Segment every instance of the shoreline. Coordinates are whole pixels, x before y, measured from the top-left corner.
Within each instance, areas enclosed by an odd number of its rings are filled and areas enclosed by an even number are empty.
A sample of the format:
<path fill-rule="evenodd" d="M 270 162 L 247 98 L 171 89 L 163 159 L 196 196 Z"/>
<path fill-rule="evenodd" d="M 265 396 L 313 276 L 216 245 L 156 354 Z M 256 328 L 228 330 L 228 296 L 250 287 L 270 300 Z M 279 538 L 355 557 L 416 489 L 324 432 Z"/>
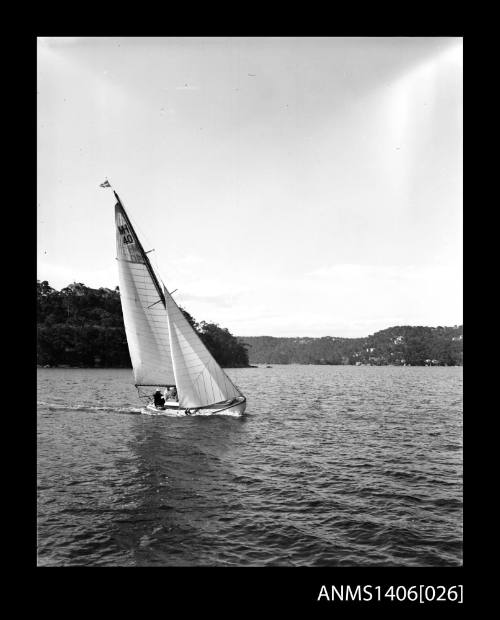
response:
<path fill-rule="evenodd" d="M 60 364 L 62 365 L 45 365 L 37 364 L 36 367 L 38 369 L 93 369 L 98 370 L 117 369 L 133 370 L 131 366 L 112 366 L 108 367 L 98 366 L 75 366 Z M 239 366 L 221 367 L 227 369 L 250 368 L 258 368 L 258 366 L 252 365 L 246 366 Z"/>
<path fill-rule="evenodd" d="M 298 362 L 290 362 L 292 363 L 280 364 L 274 363 L 274 366 L 292 366 L 296 365 L 305 366 L 340 366 L 363 367 L 397 367 L 406 368 L 411 367 L 415 368 L 420 367 L 426 367 L 441 368 L 445 367 L 450 368 L 463 367 L 463 364 L 452 365 L 438 364 L 417 364 L 413 365 L 391 364 L 306 364 Z M 37 364 L 36 369 L 81 369 L 104 370 L 132 370 L 132 367 L 126 367 L 120 366 L 112 367 L 92 366 L 48 365 L 41 365 Z M 268 369 L 273 367 L 262 363 L 259 365 L 221 367 L 224 369 L 239 369 L 262 368 Z"/>

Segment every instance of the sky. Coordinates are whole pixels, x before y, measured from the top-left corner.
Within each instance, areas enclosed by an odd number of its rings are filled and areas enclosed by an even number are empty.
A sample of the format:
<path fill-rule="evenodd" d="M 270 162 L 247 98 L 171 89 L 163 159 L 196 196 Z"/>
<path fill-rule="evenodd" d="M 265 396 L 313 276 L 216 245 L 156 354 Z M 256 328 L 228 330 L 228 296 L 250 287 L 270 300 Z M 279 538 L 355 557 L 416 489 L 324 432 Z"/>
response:
<path fill-rule="evenodd" d="M 118 193 L 143 244 L 169 291 L 196 319 L 219 324 L 238 336 L 322 336 L 361 337 L 394 325 L 456 325 L 462 323 L 462 74 L 463 42 L 461 38 L 82 38 L 40 37 L 37 56 L 37 277 L 59 290 L 74 281 L 93 287 L 115 288 L 117 281 L 113 191 L 98 186 L 107 178 Z"/>

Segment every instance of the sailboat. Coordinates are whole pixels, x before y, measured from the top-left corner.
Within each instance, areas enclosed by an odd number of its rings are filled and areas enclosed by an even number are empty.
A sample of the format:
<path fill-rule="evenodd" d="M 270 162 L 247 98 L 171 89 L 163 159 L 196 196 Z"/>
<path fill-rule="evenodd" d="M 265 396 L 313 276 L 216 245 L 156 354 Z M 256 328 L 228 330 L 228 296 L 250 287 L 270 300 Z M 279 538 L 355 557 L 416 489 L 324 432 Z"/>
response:
<path fill-rule="evenodd" d="M 156 274 L 118 195 L 113 189 L 116 200 L 115 208 L 116 242 L 121 304 L 135 383 L 139 397 L 147 399 L 146 412 L 194 415 L 228 413 L 242 416 L 246 407 L 246 398 L 240 390 L 230 379 L 205 346 L 161 280 Z M 176 399 L 168 396 L 163 405 L 155 406 L 152 393 L 156 389 L 176 387 Z M 112 187 L 107 180 L 101 187 Z"/>

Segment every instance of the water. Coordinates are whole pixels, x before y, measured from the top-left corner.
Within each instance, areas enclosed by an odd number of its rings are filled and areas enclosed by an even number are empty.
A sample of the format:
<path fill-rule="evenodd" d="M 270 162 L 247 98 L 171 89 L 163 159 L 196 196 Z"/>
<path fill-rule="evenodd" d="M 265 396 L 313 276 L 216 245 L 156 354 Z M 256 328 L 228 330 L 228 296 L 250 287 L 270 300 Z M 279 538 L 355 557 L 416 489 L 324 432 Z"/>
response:
<path fill-rule="evenodd" d="M 315 366 L 291 366 L 251 369 L 232 369 L 227 372 L 249 398 L 246 416 L 174 417 L 142 415 L 130 370 L 74 369 L 38 369 L 38 565 L 43 566 L 87 565 L 92 566 L 451 566 L 462 565 L 462 368 Z"/>

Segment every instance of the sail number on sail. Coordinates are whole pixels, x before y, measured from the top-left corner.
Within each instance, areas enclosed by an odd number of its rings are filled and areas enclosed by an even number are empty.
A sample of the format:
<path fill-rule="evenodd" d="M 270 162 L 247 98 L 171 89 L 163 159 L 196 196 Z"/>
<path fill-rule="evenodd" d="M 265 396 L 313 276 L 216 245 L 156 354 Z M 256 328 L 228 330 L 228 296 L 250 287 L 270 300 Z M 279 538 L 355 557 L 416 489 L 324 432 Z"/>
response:
<path fill-rule="evenodd" d="M 125 225 L 119 225 L 118 228 L 119 231 L 122 236 L 122 242 L 125 244 L 129 244 L 134 242 L 129 230 L 127 224 L 123 224 Z"/>

